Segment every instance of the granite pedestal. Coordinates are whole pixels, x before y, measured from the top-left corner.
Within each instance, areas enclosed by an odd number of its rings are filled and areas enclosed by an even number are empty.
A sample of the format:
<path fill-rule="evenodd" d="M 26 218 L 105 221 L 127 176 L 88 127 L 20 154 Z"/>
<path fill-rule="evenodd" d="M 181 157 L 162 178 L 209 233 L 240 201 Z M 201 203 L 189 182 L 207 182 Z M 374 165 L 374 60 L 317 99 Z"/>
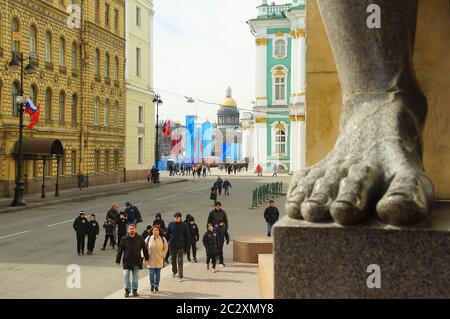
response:
<path fill-rule="evenodd" d="M 389 226 L 373 221 L 363 225 L 345 227 L 332 223 L 311 223 L 301 220 L 294 220 L 286 216 L 274 225 L 274 298 L 450 298 L 450 203 L 441 203 L 433 211 L 429 220 L 423 225 L 405 228 Z"/>

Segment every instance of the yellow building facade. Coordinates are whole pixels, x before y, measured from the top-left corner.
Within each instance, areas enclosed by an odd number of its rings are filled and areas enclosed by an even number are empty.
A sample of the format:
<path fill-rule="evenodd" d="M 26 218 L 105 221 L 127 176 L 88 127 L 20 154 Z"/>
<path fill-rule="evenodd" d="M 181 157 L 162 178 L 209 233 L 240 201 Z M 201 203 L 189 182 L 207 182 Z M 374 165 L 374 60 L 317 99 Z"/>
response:
<path fill-rule="evenodd" d="M 76 187 L 78 183 L 77 174 L 81 171 L 85 177 L 85 186 L 117 183 L 124 180 L 125 106 L 125 5 L 123 0 L 0 0 L 0 175 L 1 187 L 0 196 L 12 196 L 16 174 L 16 162 L 13 155 L 14 147 L 18 139 L 19 125 L 18 106 L 15 99 L 20 89 L 20 71 L 14 71 L 6 67 L 13 56 L 13 51 L 21 52 L 38 66 L 34 75 L 25 75 L 23 83 L 24 97 L 30 97 L 34 103 L 40 105 L 40 118 L 36 126 L 31 130 L 26 127 L 29 121 L 28 115 L 24 114 L 24 138 L 52 138 L 62 141 L 64 152 L 60 161 L 59 180 L 60 189 Z M 50 190 L 54 188 L 57 172 L 57 160 L 47 161 L 45 168 L 41 160 L 24 160 L 25 193 L 41 191 L 42 175 L 46 175 L 46 189 Z"/>
<path fill-rule="evenodd" d="M 130 0 L 126 2 L 126 18 L 125 22 L 126 36 L 126 53 L 127 61 L 125 74 L 126 80 L 126 113 L 125 117 L 126 123 L 125 154 L 126 181 L 142 179 L 146 179 L 146 171 L 150 169 L 154 162 L 155 148 L 155 122 L 154 103 L 152 102 L 154 98 L 153 85 L 153 55 L 152 51 L 153 41 L 153 1 L 147 0 Z"/>

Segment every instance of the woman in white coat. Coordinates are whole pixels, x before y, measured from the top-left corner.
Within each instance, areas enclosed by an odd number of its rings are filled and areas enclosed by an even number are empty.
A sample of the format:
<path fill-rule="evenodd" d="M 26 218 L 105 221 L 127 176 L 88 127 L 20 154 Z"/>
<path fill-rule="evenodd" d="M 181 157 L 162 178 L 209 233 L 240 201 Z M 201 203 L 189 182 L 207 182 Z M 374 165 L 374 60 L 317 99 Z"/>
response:
<path fill-rule="evenodd" d="M 161 229 L 160 229 L 158 224 L 152 227 L 150 234 L 153 234 L 145 240 L 148 250 L 149 256 L 149 260 L 147 264 L 147 267 L 149 270 L 150 283 L 151 287 L 151 292 L 158 292 L 159 290 L 160 275 L 161 269 L 164 265 L 164 257 L 166 256 L 168 249 L 168 244 Z"/>

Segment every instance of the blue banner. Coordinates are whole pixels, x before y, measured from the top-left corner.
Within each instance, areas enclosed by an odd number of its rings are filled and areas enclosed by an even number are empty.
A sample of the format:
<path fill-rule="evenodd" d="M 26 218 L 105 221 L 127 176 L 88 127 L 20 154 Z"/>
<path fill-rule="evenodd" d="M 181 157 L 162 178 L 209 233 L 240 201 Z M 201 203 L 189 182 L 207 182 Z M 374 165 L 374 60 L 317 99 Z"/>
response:
<path fill-rule="evenodd" d="M 203 152 L 203 158 L 207 159 L 211 156 L 212 150 L 212 125 L 210 122 L 206 122 L 202 124 L 201 128 L 202 132 Z"/>
<path fill-rule="evenodd" d="M 195 138 L 196 116 L 191 115 L 187 115 L 186 118 L 186 138 L 185 142 L 186 146 L 185 152 L 185 161 L 188 163 L 194 163 L 194 157 L 195 153 L 194 152 Z"/>

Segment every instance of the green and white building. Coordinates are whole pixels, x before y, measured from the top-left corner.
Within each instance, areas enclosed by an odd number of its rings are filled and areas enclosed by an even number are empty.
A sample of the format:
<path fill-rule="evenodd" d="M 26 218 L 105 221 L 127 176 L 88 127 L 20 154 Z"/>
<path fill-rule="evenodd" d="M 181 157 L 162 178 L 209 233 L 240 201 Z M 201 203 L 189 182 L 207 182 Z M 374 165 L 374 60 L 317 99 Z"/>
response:
<path fill-rule="evenodd" d="M 305 135 L 305 51 L 305 0 L 293 0 L 290 4 L 277 5 L 273 3 L 270 5 L 264 0 L 258 8 L 258 17 L 247 21 L 255 38 L 256 50 L 256 79 L 254 115 L 250 120 L 243 118 L 243 157 L 248 157 L 255 167 L 260 163 L 266 171 L 271 170 L 275 164 L 280 170 L 291 172 L 305 167 L 306 161 L 305 150 L 306 146 Z"/>

